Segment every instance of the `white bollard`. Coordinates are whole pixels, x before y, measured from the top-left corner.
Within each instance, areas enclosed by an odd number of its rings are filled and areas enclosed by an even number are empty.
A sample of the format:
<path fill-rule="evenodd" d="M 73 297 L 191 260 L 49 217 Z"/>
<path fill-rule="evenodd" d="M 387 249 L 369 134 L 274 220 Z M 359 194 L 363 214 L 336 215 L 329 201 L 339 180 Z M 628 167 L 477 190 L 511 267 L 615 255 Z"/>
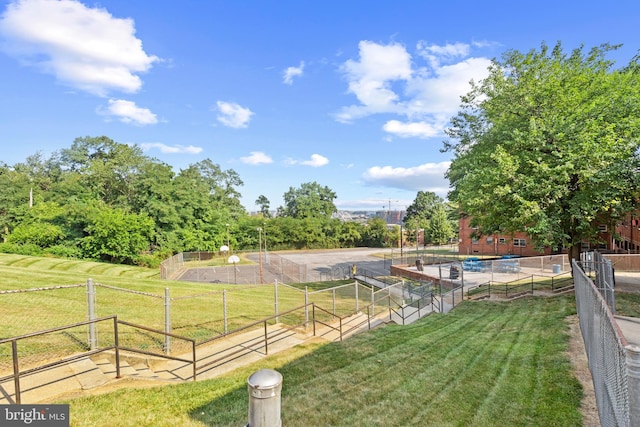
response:
<path fill-rule="evenodd" d="M 247 380 L 249 396 L 249 422 L 246 427 L 281 427 L 281 393 L 283 377 L 279 372 L 269 369 L 261 369 L 252 374 Z"/>

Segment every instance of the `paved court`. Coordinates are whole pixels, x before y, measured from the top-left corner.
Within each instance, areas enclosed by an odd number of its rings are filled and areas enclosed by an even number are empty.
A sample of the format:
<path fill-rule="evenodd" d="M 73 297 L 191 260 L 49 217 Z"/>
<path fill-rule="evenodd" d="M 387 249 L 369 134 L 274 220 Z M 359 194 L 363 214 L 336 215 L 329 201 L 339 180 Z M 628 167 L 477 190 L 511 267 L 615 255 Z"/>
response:
<path fill-rule="evenodd" d="M 381 276 L 389 274 L 389 261 L 385 264 L 383 254 L 391 254 L 391 249 L 377 248 L 355 248 L 347 249 L 296 251 L 271 252 L 263 255 L 262 269 L 259 263 L 259 254 L 255 252 L 246 256 L 256 264 L 221 267 L 202 267 L 185 269 L 175 279 L 179 280 L 212 283 L 250 284 L 267 283 L 273 283 L 277 280 L 285 283 L 323 280 L 323 275 L 327 274 L 336 269 L 342 269 L 348 276 L 354 263 L 359 271 L 366 271 L 369 276 Z M 270 266 L 269 260 L 274 261 L 274 255 L 292 263 L 286 268 L 281 268 L 279 263 Z"/>

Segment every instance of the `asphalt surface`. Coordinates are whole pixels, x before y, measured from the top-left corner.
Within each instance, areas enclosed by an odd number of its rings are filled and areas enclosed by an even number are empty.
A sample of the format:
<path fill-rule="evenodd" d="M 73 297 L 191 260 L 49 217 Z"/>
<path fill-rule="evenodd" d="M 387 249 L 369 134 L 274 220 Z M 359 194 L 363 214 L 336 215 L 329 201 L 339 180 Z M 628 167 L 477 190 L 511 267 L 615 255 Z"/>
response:
<path fill-rule="evenodd" d="M 263 253 L 263 262 L 259 263 L 260 257 L 258 253 L 250 254 L 246 257 L 256 262 L 252 265 L 242 265 L 222 267 L 203 267 L 186 269 L 175 279 L 189 281 L 211 283 L 250 284 L 273 283 L 277 280 L 284 283 L 318 281 L 328 279 L 327 275 L 332 275 L 331 279 L 341 279 L 350 275 L 352 266 L 356 265 L 357 272 L 371 276 L 383 276 L 389 274 L 390 262 L 384 260 L 384 254 L 391 254 L 391 249 L 375 248 L 355 248 L 347 249 L 273 252 Z"/>

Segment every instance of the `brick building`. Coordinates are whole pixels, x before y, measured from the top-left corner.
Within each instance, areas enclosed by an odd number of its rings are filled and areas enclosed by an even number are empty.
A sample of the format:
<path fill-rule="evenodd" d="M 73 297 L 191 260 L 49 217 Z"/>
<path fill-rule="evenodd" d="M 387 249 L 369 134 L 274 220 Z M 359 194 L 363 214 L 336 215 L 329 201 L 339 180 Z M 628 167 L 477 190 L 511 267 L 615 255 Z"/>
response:
<path fill-rule="evenodd" d="M 473 234 L 478 230 L 470 225 L 471 217 L 462 217 L 459 221 L 459 253 L 466 255 L 477 255 L 500 256 L 507 255 L 530 256 L 550 255 L 556 253 L 566 253 L 566 250 L 554 251 L 550 248 L 545 248 L 543 252 L 537 251 L 526 232 L 519 232 L 507 235 L 496 234 L 477 237 Z M 596 249 L 606 252 L 623 253 L 634 253 L 640 251 L 640 222 L 638 218 L 640 211 L 630 215 L 618 224 L 614 233 L 604 225 L 599 226 L 600 237 L 603 243 L 593 245 L 586 242 L 582 244 L 581 251 L 586 251 Z"/>
<path fill-rule="evenodd" d="M 612 243 L 612 248 L 615 252 L 624 253 L 636 253 L 640 252 L 640 219 L 638 219 L 640 212 L 638 211 L 629 214 L 617 225 L 616 230 L 615 237 Z"/>

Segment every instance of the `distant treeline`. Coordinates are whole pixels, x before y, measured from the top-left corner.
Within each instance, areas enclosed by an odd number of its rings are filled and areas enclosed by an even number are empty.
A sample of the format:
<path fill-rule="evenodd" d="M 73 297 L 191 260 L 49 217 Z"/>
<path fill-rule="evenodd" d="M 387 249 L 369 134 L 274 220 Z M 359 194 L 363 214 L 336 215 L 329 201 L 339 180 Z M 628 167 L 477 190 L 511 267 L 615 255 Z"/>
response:
<path fill-rule="evenodd" d="M 331 190 L 316 183 L 305 183 L 284 193 L 285 207 L 278 207 L 278 217 L 269 218 L 269 202 L 263 195 L 255 202 L 263 207 L 263 214 L 251 217 L 240 203 L 242 180 L 234 170 L 223 170 L 209 159 L 198 162 L 176 173 L 171 166 L 145 155 L 139 147 L 118 143 L 106 137 L 84 137 L 75 139 L 70 148 L 60 150 L 45 159 L 40 152 L 13 166 L 0 162 L 0 217 L 2 238 L 0 252 L 69 257 L 138 265 L 155 266 L 163 259 L 175 253 L 194 250 L 217 251 L 224 245 L 229 245 L 232 251 L 258 248 L 260 239 L 266 239 L 269 250 L 301 248 L 328 248 L 361 246 L 380 247 L 397 242 L 399 236 L 396 230 L 389 231 L 383 219 L 371 219 L 365 224 L 345 222 L 330 217 L 336 210 L 333 202 L 336 196 Z"/>

